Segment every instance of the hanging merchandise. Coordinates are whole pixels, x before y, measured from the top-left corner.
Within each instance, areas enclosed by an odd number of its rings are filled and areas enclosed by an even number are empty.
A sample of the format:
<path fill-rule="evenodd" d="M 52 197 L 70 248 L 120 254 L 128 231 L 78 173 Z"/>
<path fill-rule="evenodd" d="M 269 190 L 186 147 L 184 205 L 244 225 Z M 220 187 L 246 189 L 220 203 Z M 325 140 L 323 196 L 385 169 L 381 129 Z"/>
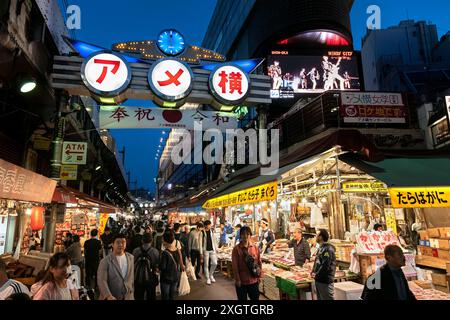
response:
<path fill-rule="evenodd" d="M 30 216 L 31 222 L 31 227 L 32 231 L 39 231 L 44 229 L 45 222 L 44 221 L 44 216 L 45 208 L 43 207 L 33 207 L 31 211 L 31 218 Z"/>
<path fill-rule="evenodd" d="M 324 220 L 323 216 L 322 211 L 317 205 L 313 204 L 312 206 L 311 204 L 311 219 L 310 226 L 313 227 L 320 227 L 324 225 Z"/>

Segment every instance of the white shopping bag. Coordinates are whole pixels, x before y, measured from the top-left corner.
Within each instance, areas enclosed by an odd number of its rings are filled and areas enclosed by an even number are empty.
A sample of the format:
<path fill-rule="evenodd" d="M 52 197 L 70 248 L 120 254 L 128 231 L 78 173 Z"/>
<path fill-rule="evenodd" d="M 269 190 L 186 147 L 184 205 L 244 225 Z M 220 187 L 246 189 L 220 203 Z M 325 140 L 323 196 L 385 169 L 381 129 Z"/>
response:
<path fill-rule="evenodd" d="M 181 275 L 179 289 L 179 296 L 188 295 L 190 292 L 190 286 L 188 278 L 186 272 L 182 272 Z"/>
<path fill-rule="evenodd" d="M 159 296 L 157 295 L 161 296 L 161 291 L 160 282 L 160 278 L 159 274 L 157 275 L 158 279 L 158 283 L 159 283 L 156 287 L 156 296 Z"/>
<path fill-rule="evenodd" d="M 191 278 L 191 279 L 195 281 L 196 280 L 197 280 L 195 273 L 195 270 L 191 262 L 191 261 L 188 260 L 187 262 L 186 271 L 187 276 Z"/>

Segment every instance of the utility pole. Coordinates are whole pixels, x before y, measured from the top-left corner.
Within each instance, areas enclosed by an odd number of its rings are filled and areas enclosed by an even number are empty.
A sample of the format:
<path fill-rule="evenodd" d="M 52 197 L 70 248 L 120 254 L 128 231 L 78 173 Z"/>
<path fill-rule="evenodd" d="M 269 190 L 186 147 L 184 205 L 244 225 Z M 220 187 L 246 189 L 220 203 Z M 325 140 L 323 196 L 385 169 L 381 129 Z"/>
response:
<path fill-rule="evenodd" d="M 127 172 L 127 176 L 128 180 L 127 178 L 128 186 L 129 188 L 130 186 L 131 181 L 130 178 L 131 172 L 129 171 Z"/>
<path fill-rule="evenodd" d="M 125 167 L 125 156 L 126 150 L 124 145 L 122 151 L 119 151 L 120 154 L 122 154 L 122 162 L 124 169 Z"/>

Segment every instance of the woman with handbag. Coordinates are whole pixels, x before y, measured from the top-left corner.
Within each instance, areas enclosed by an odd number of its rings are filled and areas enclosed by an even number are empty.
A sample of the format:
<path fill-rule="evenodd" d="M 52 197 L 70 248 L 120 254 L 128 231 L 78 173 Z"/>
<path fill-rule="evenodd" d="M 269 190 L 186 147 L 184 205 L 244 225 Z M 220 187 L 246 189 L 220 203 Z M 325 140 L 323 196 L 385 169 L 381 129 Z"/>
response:
<path fill-rule="evenodd" d="M 251 243 L 250 240 L 252 233 L 250 228 L 245 226 L 240 229 L 240 243 L 234 247 L 232 254 L 232 264 L 235 281 L 237 297 L 239 301 L 245 301 L 249 299 L 255 301 L 259 300 L 259 284 L 261 276 L 262 264 L 258 247 Z"/>

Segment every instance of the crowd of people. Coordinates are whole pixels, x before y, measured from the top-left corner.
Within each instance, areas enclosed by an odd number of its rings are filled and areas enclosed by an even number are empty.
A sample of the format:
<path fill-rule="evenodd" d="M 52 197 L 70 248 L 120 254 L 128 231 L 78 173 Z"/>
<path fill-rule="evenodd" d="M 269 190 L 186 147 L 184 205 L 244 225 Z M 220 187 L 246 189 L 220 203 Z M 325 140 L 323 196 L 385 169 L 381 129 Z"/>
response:
<path fill-rule="evenodd" d="M 244 222 L 237 226 L 234 241 L 230 244 L 228 235 L 233 234 L 233 228 L 226 221 L 220 224 L 220 234 L 216 233 L 211 221 L 198 222 L 192 230 L 187 224 L 157 222 L 153 224 L 146 222 L 129 223 L 124 225 L 114 224 L 106 226 L 102 236 L 98 238 L 98 230 L 91 230 L 90 239 L 84 242 L 84 257 L 79 236 L 67 233 L 64 241 L 65 251 L 54 254 L 49 261 L 48 268 L 38 274 L 35 284 L 29 289 L 22 283 L 7 277 L 7 265 L 0 259 L 0 300 L 78 300 L 82 299 L 115 300 L 156 300 L 159 287 L 161 300 L 173 300 L 177 295 L 182 273 L 190 266 L 195 280 L 204 281 L 209 286 L 216 282 L 214 275 L 217 265 L 218 247 L 233 245 L 232 256 L 232 264 L 237 300 L 260 300 L 259 284 L 261 280 L 262 266 L 261 255 L 270 251 L 271 244 L 276 240 L 267 220 L 262 219 L 258 228 L 258 243 L 252 242 L 252 229 Z M 388 246 L 385 251 L 387 264 L 380 269 L 381 288 L 371 286 L 369 282 L 365 288 L 362 299 L 367 300 L 376 300 L 385 298 L 403 300 L 415 299 L 400 268 L 405 265 L 405 259 L 401 248 L 394 246 Z M 312 275 L 315 280 L 316 295 L 319 300 L 334 300 L 334 280 L 336 269 L 335 249 L 328 241 L 330 236 L 326 230 L 319 230 L 316 237 L 317 249 Z M 302 266 L 312 260 L 310 246 L 303 236 L 301 229 L 296 229 L 289 244 L 293 248 L 296 265 Z"/>

